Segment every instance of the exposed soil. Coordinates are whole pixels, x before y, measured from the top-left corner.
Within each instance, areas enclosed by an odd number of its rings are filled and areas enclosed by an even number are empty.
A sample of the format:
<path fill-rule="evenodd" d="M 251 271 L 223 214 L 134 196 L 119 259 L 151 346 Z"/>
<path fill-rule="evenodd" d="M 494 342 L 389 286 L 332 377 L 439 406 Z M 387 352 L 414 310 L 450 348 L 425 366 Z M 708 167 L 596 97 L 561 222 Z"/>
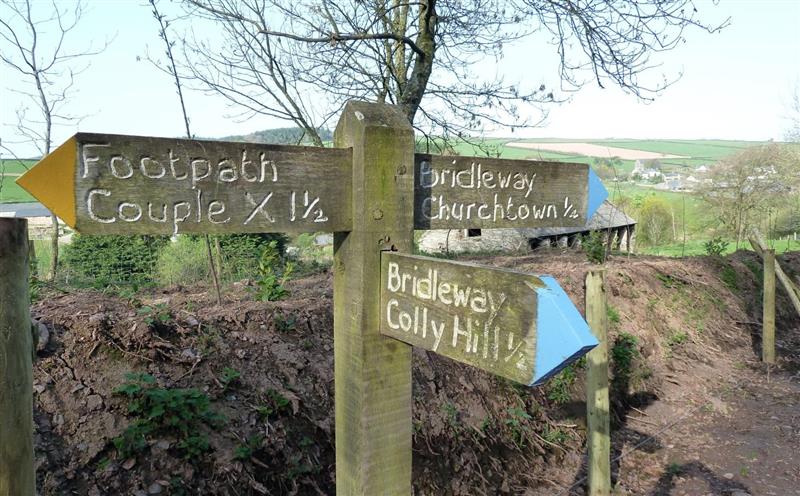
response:
<path fill-rule="evenodd" d="M 34 372 L 36 438 L 39 487 L 42 494 L 210 494 L 334 494 L 332 293 L 330 274 L 323 273 L 291 282 L 291 298 L 271 303 L 255 303 L 245 283 L 228 289 L 224 306 L 216 306 L 204 288 L 178 288 L 128 299 L 92 291 L 52 296 L 34 306 L 32 314 L 50 328 L 50 342 L 39 353 Z M 779 288 L 778 331 L 778 364 L 768 371 L 760 362 L 760 266 L 753 254 L 741 252 L 726 259 L 696 258 L 615 257 L 607 268 L 611 344 L 634 335 L 636 356 L 629 368 L 613 370 L 613 476 L 617 494 L 668 495 L 779 495 L 800 494 L 800 321 Z M 582 370 L 572 380 L 562 377 L 541 388 L 526 388 L 420 350 L 414 350 L 414 486 L 416 495 L 583 494 L 585 487 L 585 430 Z M 155 379 L 154 389 L 195 388 L 210 399 L 210 410 L 225 416 L 225 421 L 194 425 L 189 435 L 208 440 L 208 449 L 189 453 L 179 427 L 146 433 L 143 444 L 126 457 L 114 442 L 139 417 L 129 413 L 130 399 L 115 391 L 131 372 L 146 372 Z M 529 256 L 479 258 L 480 263 L 554 275 L 576 303 L 582 302 L 584 273 L 591 267 L 580 253 L 549 253 Z M 791 275 L 800 272 L 800 253 L 780 258 Z"/>

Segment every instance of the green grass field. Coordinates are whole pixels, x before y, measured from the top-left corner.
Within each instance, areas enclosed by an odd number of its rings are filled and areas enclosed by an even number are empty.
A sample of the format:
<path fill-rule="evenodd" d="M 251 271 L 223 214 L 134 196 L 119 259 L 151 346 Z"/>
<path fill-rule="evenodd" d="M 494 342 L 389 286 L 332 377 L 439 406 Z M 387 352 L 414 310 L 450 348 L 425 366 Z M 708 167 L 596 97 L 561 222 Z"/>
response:
<path fill-rule="evenodd" d="M 710 229 L 713 223 L 704 215 L 704 202 L 694 194 L 686 192 L 677 192 L 658 190 L 627 183 L 613 183 L 605 185 L 609 192 L 609 200 L 617 205 L 623 197 L 633 200 L 638 197 L 643 199 L 649 196 L 653 196 L 663 199 L 668 205 L 674 215 L 677 231 L 677 235 L 682 237 L 682 227 L 685 221 L 688 237 L 711 237 L 712 233 Z"/>
<path fill-rule="evenodd" d="M 0 162 L 0 203 L 30 202 L 36 200 L 15 183 L 16 178 L 37 162 L 34 160 L 1 159 Z"/>
<path fill-rule="evenodd" d="M 550 160 L 592 164 L 594 157 L 540 150 L 534 150 L 505 146 L 512 141 L 535 143 L 582 143 L 675 155 L 679 155 L 686 158 L 659 159 L 665 171 L 680 171 L 686 173 L 693 169 L 704 165 L 708 166 L 723 158 L 730 156 L 748 147 L 762 145 L 766 142 L 714 140 L 672 140 L 594 139 L 572 139 L 544 138 L 515 140 L 508 138 L 487 138 L 481 143 L 490 149 L 490 155 L 495 156 L 499 153 L 502 158 L 517 159 Z M 461 143 L 455 146 L 456 153 L 467 156 L 484 156 L 488 153 L 476 146 Z M 622 160 L 622 170 L 629 174 L 633 169 L 635 160 Z"/>
<path fill-rule="evenodd" d="M 639 247 L 636 251 L 641 254 L 653 255 L 671 257 L 707 255 L 704 244 L 707 240 L 687 240 L 685 247 L 682 242 L 654 247 Z M 785 240 L 769 240 L 768 245 L 775 249 L 776 253 L 780 254 L 789 251 L 795 251 L 800 250 L 800 241 Z M 729 244 L 723 254 L 724 255 L 730 254 L 736 251 L 736 245 L 734 240 L 727 240 Z M 752 251 L 752 248 L 748 242 L 740 243 L 739 249 Z"/>

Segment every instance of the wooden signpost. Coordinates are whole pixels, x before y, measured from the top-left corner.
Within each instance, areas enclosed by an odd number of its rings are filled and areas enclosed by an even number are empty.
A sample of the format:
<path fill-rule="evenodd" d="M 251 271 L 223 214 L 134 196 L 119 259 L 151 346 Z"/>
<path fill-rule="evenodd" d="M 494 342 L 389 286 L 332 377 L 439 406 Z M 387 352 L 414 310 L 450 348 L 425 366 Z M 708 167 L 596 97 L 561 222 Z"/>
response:
<path fill-rule="evenodd" d="M 28 244 L 27 223 L 26 219 L 0 218 L 0 495 L 35 496 L 35 479 L 33 437 L 33 400 L 32 341 L 28 284 Z"/>
<path fill-rule="evenodd" d="M 16 181 L 76 231 L 87 234 L 152 234 L 334 231 L 334 327 L 337 495 L 411 495 L 411 345 L 419 346 L 525 384 L 539 384 L 597 344 L 584 320 L 553 278 L 409 255 L 414 229 L 570 226 L 584 225 L 608 195 L 599 180 L 587 165 L 414 154 L 413 129 L 398 107 L 352 101 L 346 105 L 335 132 L 335 149 L 78 133 Z"/>
<path fill-rule="evenodd" d="M 352 185 L 351 150 L 345 149 L 250 144 L 229 142 L 78 133 L 16 181 L 71 227 L 84 234 L 147 234 L 348 231 L 352 226 L 351 191 Z"/>
<path fill-rule="evenodd" d="M 497 159 L 488 158 L 438 156 L 417 154 L 415 160 L 414 220 L 416 229 L 576 227 L 583 226 L 608 196 L 599 178 L 587 164 Z"/>
<path fill-rule="evenodd" d="M 581 315 L 555 280 L 548 276 L 535 276 L 514 271 L 484 267 L 469 263 L 457 262 L 384 251 L 381 258 L 381 333 L 412 345 L 426 349 L 526 385 L 540 384 L 595 346 L 597 342 Z"/>

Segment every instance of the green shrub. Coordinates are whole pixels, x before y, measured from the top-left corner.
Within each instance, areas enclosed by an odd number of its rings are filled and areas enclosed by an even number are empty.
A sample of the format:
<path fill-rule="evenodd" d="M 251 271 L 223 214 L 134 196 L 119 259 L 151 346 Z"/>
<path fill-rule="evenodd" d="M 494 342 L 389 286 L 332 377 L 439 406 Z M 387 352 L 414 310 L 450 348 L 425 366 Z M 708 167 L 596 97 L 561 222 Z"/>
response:
<path fill-rule="evenodd" d="M 282 264 L 277 247 L 276 241 L 271 241 L 268 245 L 263 248 L 261 253 L 261 257 L 259 261 L 255 295 L 259 301 L 275 301 L 281 299 L 289 293 L 283 285 L 288 281 L 293 269 L 293 263 Z"/>
<path fill-rule="evenodd" d="M 297 249 L 297 253 L 292 257 L 295 264 L 295 268 L 294 273 L 298 276 L 305 276 L 315 274 L 327 270 L 332 264 L 333 250 L 331 245 L 321 246 L 316 244 L 317 233 L 304 233 L 299 235 L 294 239 L 293 244 Z"/>
<path fill-rule="evenodd" d="M 705 242 L 703 245 L 707 255 L 719 257 L 726 251 L 729 245 L 729 242 L 724 240 L 722 237 L 718 236 Z"/>
<path fill-rule="evenodd" d="M 223 387 L 223 391 L 226 391 L 234 385 L 240 382 L 241 377 L 241 373 L 235 369 L 228 367 L 224 367 L 219 377 L 219 380 Z"/>
<path fill-rule="evenodd" d="M 263 445 L 265 438 L 262 434 L 257 434 L 249 437 L 234 450 L 234 458 L 241 461 L 249 460 L 255 452 L 259 450 Z"/>
<path fill-rule="evenodd" d="M 608 304 L 607 309 L 607 313 L 608 321 L 613 325 L 619 324 L 621 319 L 618 310 L 614 307 Z"/>
<path fill-rule="evenodd" d="M 513 439 L 516 444 L 520 446 L 523 446 L 527 437 L 527 426 L 526 421 L 530 421 L 532 417 L 525 409 L 517 407 L 512 407 L 507 409 L 508 417 L 505 421 L 506 426 L 511 430 Z"/>
<path fill-rule="evenodd" d="M 155 330 L 170 327 L 174 320 L 171 312 L 167 304 L 163 303 L 161 303 L 151 306 L 147 305 L 141 307 L 137 310 L 137 314 L 142 316 L 144 321 L 150 329 Z"/>
<path fill-rule="evenodd" d="M 279 392 L 273 389 L 267 389 L 261 405 L 257 406 L 255 409 L 261 419 L 266 419 L 272 415 L 281 413 L 290 409 L 290 401 Z"/>
<path fill-rule="evenodd" d="M 206 280 L 209 276 L 209 267 L 207 249 L 203 240 L 195 236 L 179 235 L 175 241 L 168 244 L 161 250 L 157 265 L 157 282 L 163 286 L 186 285 Z"/>
<path fill-rule="evenodd" d="M 635 336 L 626 332 L 621 332 L 616 338 L 611 349 L 611 357 L 613 365 L 615 380 L 621 381 L 625 381 L 631 376 L 634 360 L 640 356 L 638 348 L 638 338 Z"/>
<path fill-rule="evenodd" d="M 156 386 L 154 377 L 148 374 L 128 374 L 126 383 L 114 390 L 115 394 L 125 396 L 128 400 L 128 413 L 136 418 L 121 435 L 113 440 L 113 444 L 122 458 L 127 458 L 145 449 L 151 440 L 160 436 L 173 436 L 178 440 L 176 447 L 184 458 L 190 459 L 195 458 L 210 449 L 207 437 L 201 430 L 203 424 L 215 427 L 221 426 L 224 418 L 211 410 L 208 396 L 196 389 L 172 389 L 160 388 Z"/>
<path fill-rule="evenodd" d="M 74 234 L 71 243 L 64 247 L 62 260 L 64 277 L 72 284 L 89 286 L 100 288 L 113 284 L 120 285 L 128 284 L 139 285 L 153 283 L 159 253 L 170 239 L 165 236 L 119 236 L 103 235 L 99 236 Z"/>
<path fill-rule="evenodd" d="M 675 330 L 670 335 L 667 339 L 667 346 L 672 347 L 678 346 L 687 342 L 689 338 L 688 332 Z"/>
<path fill-rule="evenodd" d="M 605 234 L 601 231 L 591 231 L 590 233 L 582 238 L 581 247 L 590 262 L 597 264 L 604 264 L 606 257 Z"/>
<path fill-rule="evenodd" d="M 281 259 L 285 256 L 285 251 L 288 238 L 283 234 L 275 233 L 267 234 L 237 234 L 216 236 L 215 243 L 219 243 L 221 262 L 221 274 L 224 280 L 239 280 L 247 278 L 254 278 L 258 272 L 260 260 L 264 249 L 271 245 L 273 250 L 277 253 L 277 257 Z"/>
<path fill-rule="evenodd" d="M 571 398 L 571 389 L 577 378 L 576 367 L 580 364 L 571 364 L 566 367 L 549 381 L 547 387 L 547 398 L 557 404 L 566 404 Z"/>

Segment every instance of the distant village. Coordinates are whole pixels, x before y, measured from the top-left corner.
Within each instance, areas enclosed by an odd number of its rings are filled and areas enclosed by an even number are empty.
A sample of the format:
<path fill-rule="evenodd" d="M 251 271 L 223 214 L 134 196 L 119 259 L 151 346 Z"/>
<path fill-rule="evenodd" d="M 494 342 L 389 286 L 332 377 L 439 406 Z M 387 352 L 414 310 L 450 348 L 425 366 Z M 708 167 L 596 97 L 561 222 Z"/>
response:
<path fill-rule="evenodd" d="M 710 184 L 712 180 L 708 177 L 709 167 L 705 165 L 693 169 L 689 175 L 676 172 L 663 172 L 657 160 L 636 160 L 633 171 L 631 172 L 630 179 L 635 182 L 642 182 L 651 184 L 654 189 L 673 191 L 693 191 L 698 188 L 701 184 Z"/>

